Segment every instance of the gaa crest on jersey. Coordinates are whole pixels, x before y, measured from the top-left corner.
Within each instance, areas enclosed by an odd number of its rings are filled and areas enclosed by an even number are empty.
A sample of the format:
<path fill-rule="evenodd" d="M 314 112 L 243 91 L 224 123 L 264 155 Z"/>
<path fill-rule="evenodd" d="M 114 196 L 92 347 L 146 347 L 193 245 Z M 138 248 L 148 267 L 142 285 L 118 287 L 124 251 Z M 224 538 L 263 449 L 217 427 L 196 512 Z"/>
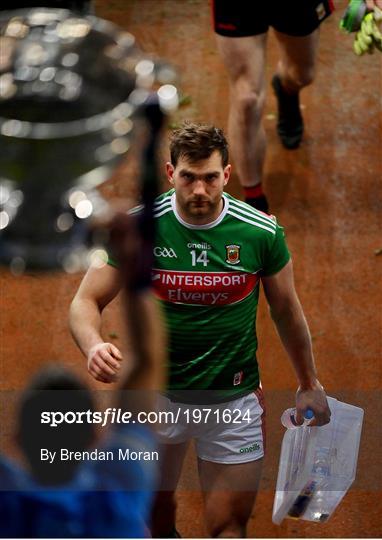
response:
<path fill-rule="evenodd" d="M 241 246 L 233 244 L 231 245 L 227 245 L 225 246 L 226 250 L 226 262 L 234 265 L 239 263 L 240 261 L 240 252 Z"/>

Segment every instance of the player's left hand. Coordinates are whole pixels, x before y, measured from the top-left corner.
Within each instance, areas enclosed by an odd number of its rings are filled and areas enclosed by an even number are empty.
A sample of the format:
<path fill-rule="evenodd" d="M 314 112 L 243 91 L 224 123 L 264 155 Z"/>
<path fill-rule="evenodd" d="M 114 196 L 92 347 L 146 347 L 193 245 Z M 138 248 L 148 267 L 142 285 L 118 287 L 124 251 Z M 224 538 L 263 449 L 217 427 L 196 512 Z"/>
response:
<path fill-rule="evenodd" d="M 309 408 L 314 414 L 314 418 L 309 422 L 309 426 L 321 426 L 329 423 L 331 414 L 324 389 L 317 379 L 313 384 L 306 388 L 299 387 L 296 394 L 296 423 L 302 425 L 304 421 L 304 415 Z"/>

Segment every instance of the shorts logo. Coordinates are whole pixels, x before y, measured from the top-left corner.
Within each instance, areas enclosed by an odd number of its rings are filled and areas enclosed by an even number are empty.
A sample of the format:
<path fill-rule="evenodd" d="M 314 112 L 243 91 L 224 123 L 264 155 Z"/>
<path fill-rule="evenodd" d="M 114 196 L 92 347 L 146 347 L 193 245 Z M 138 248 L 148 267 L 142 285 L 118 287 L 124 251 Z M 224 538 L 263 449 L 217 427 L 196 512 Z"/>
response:
<path fill-rule="evenodd" d="M 240 261 L 240 250 L 241 246 L 237 245 L 227 245 L 225 246 L 226 250 L 226 262 L 234 265 L 239 263 Z"/>
<path fill-rule="evenodd" d="M 173 248 L 161 247 L 158 246 L 154 247 L 153 252 L 156 257 L 171 258 L 177 258 L 177 256 Z"/>
<path fill-rule="evenodd" d="M 241 372 L 235 373 L 233 380 L 233 385 L 235 386 L 240 385 L 243 379 L 243 371 L 239 371 Z"/>
<path fill-rule="evenodd" d="M 248 447 L 244 447 L 239 450 L 240 453 L 246 453 L 258 451 L 260 450 L 260 444 L 257 443 L 253 443 L 253 445 Z"/>

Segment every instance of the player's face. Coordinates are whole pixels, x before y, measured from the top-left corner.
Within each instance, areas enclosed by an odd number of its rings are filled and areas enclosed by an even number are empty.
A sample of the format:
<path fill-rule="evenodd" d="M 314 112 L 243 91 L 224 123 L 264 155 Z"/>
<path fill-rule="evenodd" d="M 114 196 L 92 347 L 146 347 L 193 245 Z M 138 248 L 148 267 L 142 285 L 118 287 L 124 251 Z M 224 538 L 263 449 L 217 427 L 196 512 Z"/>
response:
<path fill-rule="evenodd" d="M 214 151 L 209 158 L 195 162 L 191 162 L 185 157 L 180 157 L 175 168 L 171 163 L 167 163 L 167 173 L 170 183 L 174 186 L 176 193 L 177 208 L 181 216 L 187 221 L 191 223 L 202 224 L 211 222 L 218 217 L 223 208 L 222 195 L 224 188 L 228 181 L 231 168 L 230 164 L 223 168 L 220 152 Z"/>

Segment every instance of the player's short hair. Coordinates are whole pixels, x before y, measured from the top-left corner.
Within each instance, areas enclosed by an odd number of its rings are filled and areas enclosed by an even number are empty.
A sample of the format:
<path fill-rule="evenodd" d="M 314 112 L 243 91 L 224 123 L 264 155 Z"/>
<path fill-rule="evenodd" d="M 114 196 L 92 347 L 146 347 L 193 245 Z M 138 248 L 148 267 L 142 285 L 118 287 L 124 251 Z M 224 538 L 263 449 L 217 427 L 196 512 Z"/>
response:
<path fill-rule="evenodd" d="M 95 437 L 94 424 L 86 422 L 80 423 L 62 423 L 54 427 L 47 423 L 42 423 L 42 412 L 60 412 L 64 414 L 69 411 L 78 412 L 94 411 L 94 403 L 91 393 L 78 377 L 65 368 L 59 365 L 48 365 L 40 370 L 32 379 L 28 386 L 23 392 L 19 408 L 19 417 L 18 436 L 19 444 L 28 461 L 33 475 L 40 484 L 47 485 L 61 484 L 71 480 L 78 466 L 78 462 L 71 460 L 64 461 L 58 460 L 51 464 L 41 460 L 41 449 L 45 448 L 60 453 L 61 448 L 80 451 L 90 446 Z"/>
<path fill-rule="evenodd" d="M 173 131 L 170 140 L 170 153 L 172 165 L 176 166 L 180 157 L 184 157 L 191 162 L 195 162 L 209 158 L 213 152 L 217 150 L 221 154 L 223 168 L 228 164 L 228 143 L 223 131 L 219 128 L 212 125 L 187 122 L 184 122 L 181 127 Z"/>

